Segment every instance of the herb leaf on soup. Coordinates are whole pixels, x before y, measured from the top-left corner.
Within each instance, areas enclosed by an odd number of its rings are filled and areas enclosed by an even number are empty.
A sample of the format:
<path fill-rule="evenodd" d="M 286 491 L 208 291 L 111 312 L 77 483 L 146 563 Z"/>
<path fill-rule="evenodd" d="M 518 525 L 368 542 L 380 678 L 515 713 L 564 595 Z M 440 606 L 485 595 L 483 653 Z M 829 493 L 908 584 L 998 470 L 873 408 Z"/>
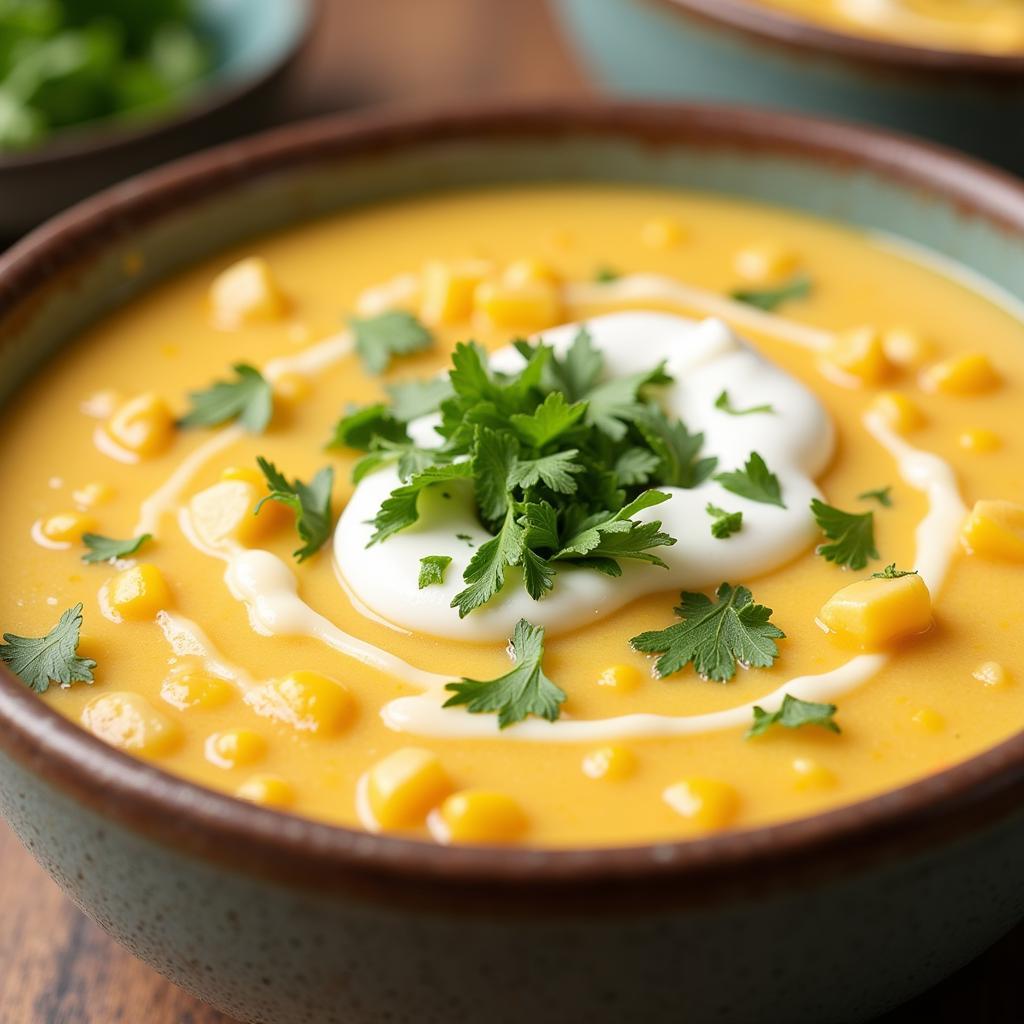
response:
<path fill-rule="evenodd" d="M 413 314 L 399 310 L 392 310 L 371 317 L 350 319 L 350 326 L 353 332 L 355 348 L 367 372 L 377 375 L 384 373 L 389 367 L 393 357 L 407 355 L 427 349 L 433 344 L 433 335 Z"/>
<path fill-rule="evenodd" d="M 4 661 L 13 673 L 38 694 L 46 693 L 51 683 L 67 686 L 74 682 L 93 682 L 94 660 L 78 657 L 77 652 L 80 639 L 83 605 L 79 603 L 62 614 L 57 624 L 43 637 L 25 637 L 10 633 L 3 633 L 3 643 L 0 647 L 0 660 Z"/>
<path fill-rule="evenodd" d="M 729 296 L 735 300 L 767 312 L 773 312 L 787 302 L 808 297 L 812 291 L 812 282 L 808 276 L 802 274 L 779 286 L 759 289 L 738 288 L 732 291 Z"/>
<path fill-rule="evenodd" d="M 296 529 L 303 543 L 293 554 L 300 563 L 318 551 L 330 536 L 332 521 L 331 502 L 334 474 L 333 467 L 325 467 L 319 470 L 308 485 L 297 478 L 290 482 L 273 463 L 262 457 L 257 457 L 257 462 L 267 482 L 270 492 L 257 503 L 253 514 L 257 514 L 267 501 L 276 501 L 292 509 L 295 514 Z"/>
<path fill-rule="evenodd" d="M 861 514 L 849 513 L 829 505 L 817 498 L 811 501 L 811 510 L 818 525 L 831 543 L 821 545 L 818 551 L 826 560 L 856 570 L 864 568 L 870 559 L 879 558 L 874 539 L 874 513 L 870 511 Z"/>
<path fill-rule="evenodd" d="M 136 537 L 124 540 L 116 539 L 93 533 L 84 533 L 82 537 L 83 544 L 90 550 L 81 558 L 85 563 L 96 563 L 109 562 L 135 554 L 143 545 L 152 539 L 152 535 L 146 533 Z"/>
<path fill-rule="evenodd" d="M 179 421 L 179 425 L 186 428 L 217 425 L 236 419 L 249 433 L 261 433 L 267 428 L 273 412 L 273 398 L 271 385 L 257 369 L 245 363 L 237 363 L 232 366 L 236 376 L 234 380 L 216 382 L 208 389 L 191 392 L 189 396 L 192 407 Z"/>
<path fill-rule="evenodd" d="M 745 735 L 745 739 L 759 736 L 775 726 L 791 729 L 801 728 L 808 725 L 816 725 L 838 734 L 841 730 L 833 718 L 838 710 L 836 704 L 808 702 L 786 694 L 779 709 L 770 713 L 757 706 L 753 707 L 753 723 Z"/>

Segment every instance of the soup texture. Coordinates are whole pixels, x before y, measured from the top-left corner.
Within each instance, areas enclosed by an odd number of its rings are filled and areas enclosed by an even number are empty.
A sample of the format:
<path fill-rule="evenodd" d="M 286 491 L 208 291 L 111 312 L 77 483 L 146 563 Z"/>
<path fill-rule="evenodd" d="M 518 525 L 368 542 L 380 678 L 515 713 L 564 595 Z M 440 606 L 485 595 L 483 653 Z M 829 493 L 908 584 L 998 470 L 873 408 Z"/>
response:
<path fill-rule="evenodd" d="M 188 779 L 238 797 L 330 822 L 443 842 L 576 846 L 682 839 L 818 813 L 936 773 L 1018 732 L 1024 719 L 1024 458 L 1024 325 L 1009 301 L 961 273 L 890 241 L 786 211 L 705 195 L 627 187 L 554 185 L 435 195 L 350 211 L 224 253 L 158 286 L 90 329 L 34 374 L 8 410 L 0 470 L 20 496 L 0 507 L 5 583 L 0 600 L 4 660 L 43 700 L 108 743 Z"/>

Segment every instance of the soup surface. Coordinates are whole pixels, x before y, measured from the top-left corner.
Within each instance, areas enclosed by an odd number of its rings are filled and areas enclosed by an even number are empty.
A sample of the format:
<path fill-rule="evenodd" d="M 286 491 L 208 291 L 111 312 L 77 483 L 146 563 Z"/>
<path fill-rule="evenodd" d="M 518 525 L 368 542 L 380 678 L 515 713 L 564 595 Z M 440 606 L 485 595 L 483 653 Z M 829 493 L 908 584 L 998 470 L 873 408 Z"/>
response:
<path fill-rule="evenodd" d="M 597 186 L 546 186 L 433 196 L 346 212 L 223 254 L 157 287 L 79 337 L 25 385 L 8 414 L 0 466 L 21 497 L 0 507 L 6 584 L 0 595 L 4 658 L 50 705 L 114 745 L 207 786 L 318 819 L 452 842 L 597 845 L 684 838 L 806 815 L 878 793 L 948 767 L 1018 732 L 1024 719 L 1024 606 L 1018 598 L 1024 549 L 1023 323 L 996 300 L 887 241 L 789 212 L 697 194 Z"/>
<path fill-rule="evenodd" d="M 1024 52 L 1024 4 L 1019 0 L 754 0 L 840 31 L 930 48 L 1009 54 Z"/>

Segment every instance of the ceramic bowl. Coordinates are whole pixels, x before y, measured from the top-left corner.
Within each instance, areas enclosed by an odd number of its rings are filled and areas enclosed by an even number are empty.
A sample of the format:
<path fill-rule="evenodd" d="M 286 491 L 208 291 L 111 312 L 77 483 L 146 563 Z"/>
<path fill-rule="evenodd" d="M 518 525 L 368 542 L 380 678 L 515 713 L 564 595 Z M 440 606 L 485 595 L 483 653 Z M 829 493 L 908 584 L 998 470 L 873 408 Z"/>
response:
<path fill-rule="evenodd" d="M 282 87 L 313 25 L 315 0 L 197 0 L 197 17 L 214 43 L 216 61 L 208 77 L 184 105 L 167 114 L 130 123 L 108 119 L 61 131 L 41 146 L 19 153 L 0 154 L 0 245 L 75 202 L 144 169 L 192 151 L 269 125 Z"/>
<path fill-rule="evenodd" d="M 929 137 L 998 162 L 1024 174 L 1024 55 L 994 55 L 936 50 L 844 34 L 744 0 L 552 0 L 574 45 L 601 82 L 622 95 L 751 103 L 774 106 L 879 124 Z"/>
<path fill-rule="evenodd" d="M 216 794 L 117 752 L 58 715 L 5 671 L 0 673 L 0 810 L 26 845 L 75 903 L 134 953 L 188 990 L 241 1020 L 269 1024 L 522 1024 L 686 1021 L 690 1024 L 848 1024 L 868 1018 L 930 986 L 991 944 L 1024 914 L 1024 733 L 963 764 L 885 795 L 804 820 L 683 843 L 597 850 L 450 848 L 314 823 Z M 0 261 L 0 404 L 88 323 L 170 274 L 226 246 L 325 213 L 414 193 L 503 182 L 598 180 L 684 187 L 756 198 L 902 236 L 1017 293 L 1024 273 L 1024 187 L 995 172 L 940 151 L 875 132 L 787 116 L 702 107 L 547 104 L 542 108 L 482 108 L 432 115 L 315 122 L 218 149 L 148 175 L 76 207 L 31 235 Z M 141 275 L 124 276 L 128 252 L 143 254 Z"/>

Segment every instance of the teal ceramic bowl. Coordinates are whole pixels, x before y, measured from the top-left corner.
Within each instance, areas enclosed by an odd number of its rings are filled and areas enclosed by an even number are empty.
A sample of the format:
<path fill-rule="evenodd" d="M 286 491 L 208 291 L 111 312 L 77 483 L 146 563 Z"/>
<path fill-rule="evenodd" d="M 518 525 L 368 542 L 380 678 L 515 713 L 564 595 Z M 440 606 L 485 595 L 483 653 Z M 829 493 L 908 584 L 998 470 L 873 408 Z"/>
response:
<path fill-rule="evenodd" d="M 1024 172 L 1024 54 L 1007 56 L 935 50 L 842 34 L 744 0 L 552 0 L 571 42 L 598 79 L 615 93 L 630 96 L 751 103 L 846 118 L 923 135 Z"/>
<path fill-rule="evenodd" d="M 267 126 L 274 116 L 277 99 L 311 29 L 317 0 L 196 0 L 197 18 L 214 47 L 214 67 L 190 98 L 172 112 L 136 121 L 108 119 L 62 130 L 41 146 L 21 153 L 0 154 L 0 245 L 72 203 L 142 170 L 181 155 Z"/>
<path fill-rule="evenodd" d="M 1024 915 L 1024 733 L 967 762 L 891 793 L 808 819 L 684 843 L 597 850 L 451 848 L 334 827 L 235 801 L 120 754 L 58 715 L 4 670 L 0 672 L 0 810 L 28 848 L 76 904 L 134 953 L 188 990 L 243 1021 L 265 1024 L 567 1024 L 662 1024 L 853 1024 L 914 996 L 978 954 Z M 899 138 L 813 120 L 704 107 L 548 104 L 538 109 L 483 108 L 445 114 L 311 123 L 216 150 L 145 176 L 81 205 L 35 232 L 0 261 L 0 404 L 87 325 L 168 275 L 227 246 L 319 215 L 410 194 L 504 182 L 607 181 L 675 186 L 749 197 L 900 235 L 1020 296 L 1024 275 L 1024 187 L 979 165 Z M 125 277 L 125 255 L 142 252 L 142 274 Z"/>

